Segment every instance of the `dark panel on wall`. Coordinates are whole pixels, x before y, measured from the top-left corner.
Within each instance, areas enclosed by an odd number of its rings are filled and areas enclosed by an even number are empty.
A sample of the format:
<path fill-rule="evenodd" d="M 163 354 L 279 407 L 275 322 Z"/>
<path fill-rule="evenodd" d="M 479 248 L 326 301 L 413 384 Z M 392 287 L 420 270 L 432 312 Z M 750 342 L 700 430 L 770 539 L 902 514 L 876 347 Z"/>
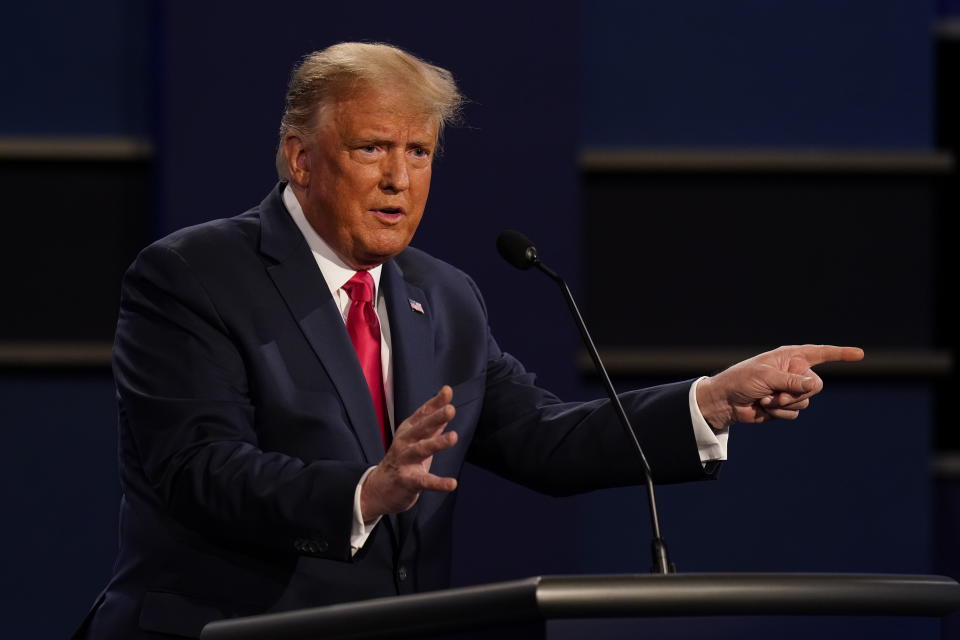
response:
<path fill-rule="evenodd" d="M 121 276 L 145 241 L 151 188 L 149 161 L 117 162 L 34 160 L 0 161 L 0 188 L 6 197 L 4 228 L 5 246 L 0 263 L 4 275 L 4 313 L 0 325 L 0 341 L 24 340 L 39 341 L 113 341 Z"/>
<path fill-rule="evenodd" d="M 936 329 L 938 340 L 952 349 L 956 363 L 958 337 L 957 330 L 958 316 L 956 306 L 958 260 L 956 244 L 960 227 L 960 172 L 956 168 L 945 180 L 941 190 L 941 211 L 936 232 L 939 259 L 937 272 L 938 310 Z M 960 60 L 960 1 L 954 0 L 952 9 L 955 15 L 950 29 L 939 30 L 936 46 L 937 113 L 936 122 L 938 147 L 951 151 L 956 157 L 960 152 Z M 954 400 L 958 374 L 954 368 L 953 374 L 939 384 L 937 448 L 942 451 L 960 451 L 960 433 L 956 428 Z M 951 575 L 960 576 L 960 567 L 953 566 Z M 957 629 L 960 630 L 959 616 Z"/>
<path fill-rule="evenodd" d="M 936 117 L 937 146 L 941 148 L 960 150 L 960 18 L 956 18 L 958 26 L 955 34 L 939 38 L 936 44 L 936 82 L 937 94 Z"/>
<path fill-rule="evenodd" d="M 819 342 L 868 346 L 931 346 L 934 311 L 932 236 L 934 194 L 928 177 L 848 176 L 592 174 L 585 177 L 585 228 L 590 315 L 602 343 L 613 346 L 666 345 L 745 345 L 772 346 L 785 343 Z M 608 312 L 612 303 L 620 313 Z"/>

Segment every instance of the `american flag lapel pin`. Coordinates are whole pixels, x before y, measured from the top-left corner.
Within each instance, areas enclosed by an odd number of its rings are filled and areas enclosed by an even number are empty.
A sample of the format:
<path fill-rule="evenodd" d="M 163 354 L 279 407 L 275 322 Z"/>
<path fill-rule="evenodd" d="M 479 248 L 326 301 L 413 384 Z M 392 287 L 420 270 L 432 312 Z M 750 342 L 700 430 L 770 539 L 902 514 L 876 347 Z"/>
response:
<path fill-rule="evenodd" d="M 408 299 L 411 310 L 421 314 L 425 314 L 425 312 L 422 303 L 411 298 Z"/>

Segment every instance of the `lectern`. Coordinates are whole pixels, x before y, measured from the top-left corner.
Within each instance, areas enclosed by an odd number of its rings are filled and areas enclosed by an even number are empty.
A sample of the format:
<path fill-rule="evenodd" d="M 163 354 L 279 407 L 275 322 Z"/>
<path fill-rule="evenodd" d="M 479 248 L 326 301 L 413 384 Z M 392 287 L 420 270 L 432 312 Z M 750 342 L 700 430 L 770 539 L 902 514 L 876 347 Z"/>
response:
<path fill-rule="evenodd" d="M 676 616 L 760 615 L 915 616 L 941 617 L 960 610 L 960 584 L 949 577 L 918 575 L 846 574 L 676 574 L 668 575 L 615 575 L 549 576 L 257 616 L 212 622 L 203 629 L 202 640 L 347 640 L 377 638 L 541 638 L 566 637 L 549 621 Z"/>

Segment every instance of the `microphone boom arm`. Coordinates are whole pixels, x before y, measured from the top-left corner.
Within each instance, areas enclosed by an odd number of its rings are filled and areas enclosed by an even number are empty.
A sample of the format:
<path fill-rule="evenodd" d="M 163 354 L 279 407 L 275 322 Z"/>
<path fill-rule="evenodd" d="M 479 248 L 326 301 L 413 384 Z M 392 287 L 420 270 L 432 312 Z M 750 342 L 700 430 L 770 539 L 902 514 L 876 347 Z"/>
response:
<path fill-rule="evenodd" d="M 526 257 L 530 263 L 546 275 L 560 287 L 565 299 L 592 360 L 601 378 L 617 416 L 632 442 L 641 462 L 645 480 L 653 535 L 652 546 L 652 573 L 665 574 L 676 572 L 676 567 L 669 559 L 666 544 L 661 535 L 651 469 L 634 430 L 605 368 L 577 305 L 567 284 L 559 274 L 541 262 L 534 247 L 528 248 Z"/>

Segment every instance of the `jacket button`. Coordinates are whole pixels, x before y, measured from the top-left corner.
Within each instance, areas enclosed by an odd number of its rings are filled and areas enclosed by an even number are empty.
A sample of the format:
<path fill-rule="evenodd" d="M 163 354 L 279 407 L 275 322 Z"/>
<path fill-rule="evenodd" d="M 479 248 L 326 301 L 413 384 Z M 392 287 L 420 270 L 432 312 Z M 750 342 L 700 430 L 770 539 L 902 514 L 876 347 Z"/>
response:
<path fill-rule="evenodd" d="M 401 581 L 405 581 L 408 577 L 408 573 L 406 567 L 401 565 L 398 569 L 397 572 L 398 579 Z"/>

